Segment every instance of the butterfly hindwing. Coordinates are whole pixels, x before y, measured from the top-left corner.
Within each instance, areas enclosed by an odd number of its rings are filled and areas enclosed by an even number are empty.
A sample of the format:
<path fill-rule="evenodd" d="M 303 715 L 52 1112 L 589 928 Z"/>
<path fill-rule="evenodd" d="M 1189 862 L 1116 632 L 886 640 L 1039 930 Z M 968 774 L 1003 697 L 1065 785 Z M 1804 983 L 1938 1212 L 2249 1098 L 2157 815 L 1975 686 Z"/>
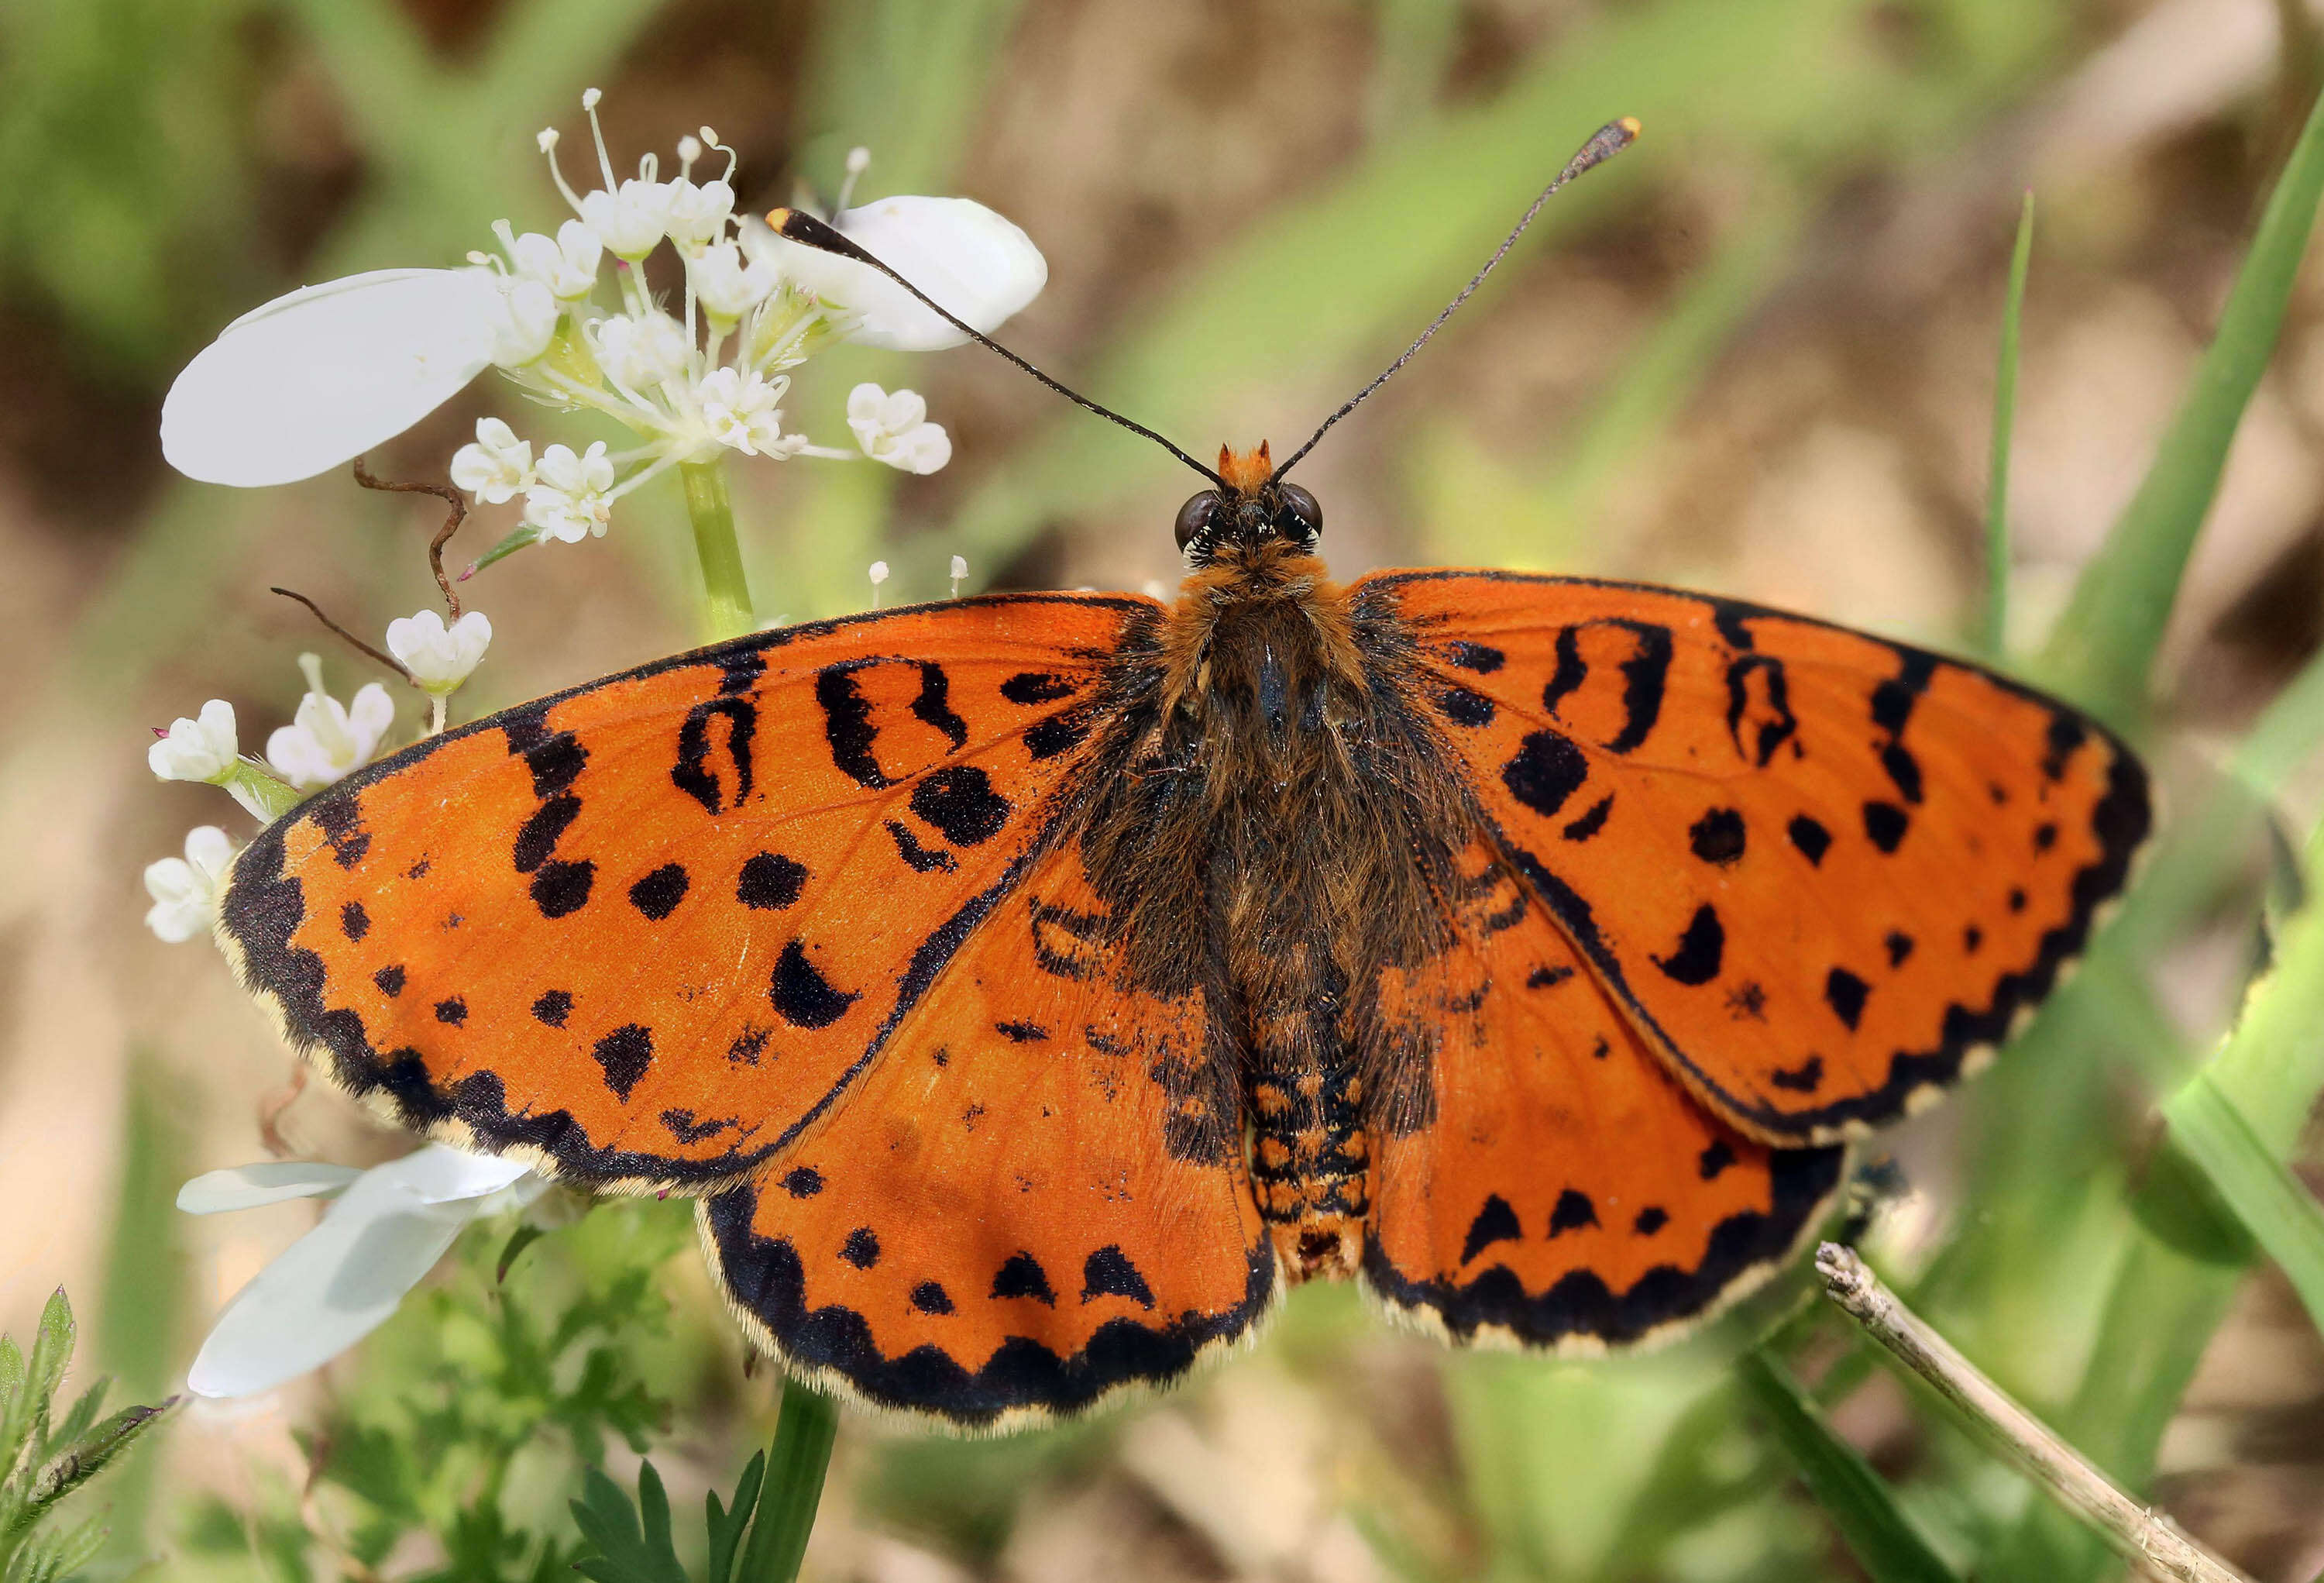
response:
<path fill-rule="evenodd" d="M 238 860 L 221 909 L 220 934 L 248 982 L 327 1078 L 409 1125 L 600 1188 L 677 1186 L 733 1178 L 786 1146 L 840 1098 L 1028 861 L 1088 729 L 1103 662 L 1155 609 L 1140 598 L 1065 596 L 983 597 L 773 631 L 678 657 L 443 733 L 326 789 L 264 832 Z"/>
<path fill-rule="evenodd" d="M 1254 1325 L 1275 1294 L 1275 1266 L 1245 1175 L 1231 1069 L 1217 1063 L 1201 992 L 1170 1002 L 1124 987 L 1111 924 L 1069 845 L 1038 860 L 939 977 L 855 1090 L 760 1176 L 704 1201 L 704 1241 L 749 1331 L 791 1368 L 876 1406 L 928 1413 L 958 1427 L 992 1428 L 1080 1409 L 1124 1386 L 1163 1384 Z"/>
<path fill-rule="evenodd" d="M 1772 1273 L 1820 1220 L 1841 1179 L 1841 1148 L 1769 1150 L 1697 1104 L 1646 1044 L 1563 932 L 1481 837 L 1462 860 L 1464 885 L 1449 948 L 1415 970 L 1382 973 L 1372 1009 L 1385 1042 L 1426 1072 L 1379 1112 L 1372 1221 L 1362 1271 L 1368 1286 L 1393 1310 L 1452 1340 L 1586 1352 L 1646 1343 L 1694 1323 Z"/>
<path fill-rule="evenodd" d="M 1398 617 L 1416 641 L 1425 701 L 1462 762 L 1504 850 L 1645 1035 L 1699 1097 L 1752 1135 L 1781 1144 L 1833 1141 L 1900 1115 L 1993 1052 L 2083 947 L 2098 909 L 2119 890 L 2150 820 L 2144 772 L 2119 741 L 2075 711 L 1973 667 L 1814 621 L 1705 596 L 1628 585 L 1493 572 L 1408 572 L 1378 575 L 1355 585 L 1359 611 Z"/>

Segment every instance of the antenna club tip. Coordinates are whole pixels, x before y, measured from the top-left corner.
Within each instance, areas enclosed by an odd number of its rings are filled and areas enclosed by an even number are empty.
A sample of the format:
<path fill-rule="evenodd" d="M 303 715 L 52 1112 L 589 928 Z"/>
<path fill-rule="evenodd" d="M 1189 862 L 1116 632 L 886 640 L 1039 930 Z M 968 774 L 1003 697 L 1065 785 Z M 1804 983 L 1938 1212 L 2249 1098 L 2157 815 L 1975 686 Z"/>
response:
<path fill-rule="evenodd" d="M 1641 121 L 1634 116 L 1622 116 L 1615 123 L 1629 138 L 1634 140 L 1641 134 L 1643 128 Z"/>

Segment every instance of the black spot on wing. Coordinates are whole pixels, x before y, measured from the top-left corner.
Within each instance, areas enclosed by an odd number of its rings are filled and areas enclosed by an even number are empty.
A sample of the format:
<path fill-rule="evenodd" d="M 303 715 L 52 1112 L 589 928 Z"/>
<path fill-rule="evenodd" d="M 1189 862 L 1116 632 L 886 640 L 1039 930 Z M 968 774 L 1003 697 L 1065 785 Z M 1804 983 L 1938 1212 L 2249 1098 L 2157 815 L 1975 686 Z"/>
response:
<path fill-rule="evenodd" d="M 1563 1190 L 1552 1212 L 1547 1233 L 1553 1238 L 1566 1232 L 1598 1226 L 1599 1222 L 1593 1202 L 1589 1196 L 1574 1189 L 1569 1188 Z"/>
<path fill-rule="evenodd" d="M 1567 966 L 1537 966 L 1532 969 L 1526 981 L 1526 988 L 1536 989 L 1553 987 L 1574 977 L 1574 969 Z"/>
<path fill-rule="evenodd" d="M 757 706 L 745 697 L 721 696 L 693 706 L 680 729 L 677 758 L 670 773 L 671 782 L 713 815 L 740 808 L 750 796 L 753 782 L 752 747 L 758 722 Z M 723 733 L 714 736 L 714 725 L 723 722 Z"/>
<path fill-rule="evenodd" d="M 464 1026 L 467 1016 L 467 1009 L 463 998 L 456 995 L 438 1002 L 434 1008 L 435 1020 L 439 1023 L 456 1027 Z"/>
<path fill-rule="evenodd" d="M 312 820 L 323 834 L 337 865 L 344 869 L 351 869 L 363 859 L 370 845 L 371 836 L 361 829 L 359 811 L 352 788 L 344 788 L 334 793 L 327 793 L 310 804 Z"/>
<path fill-rule="evenodd" d="M 1498 1242 L 1521 1240 L 1522 1227 L 1515 1210 L 1506 1199 L 1496 1193 L 1489 1196 L 1469 1227 L 1459 1262 L 1464 1265 L 1473 1260 L 1487 1247 Z"/>
<path fill-rule="evenodd" d="M 1565 840 L 1575 842 L 1587 841 L 1600 832 L 1606 823 L 1614 797 L 1610 792 L 1601 798 L 1580 816 L 1562 828 L 1561 834 Z"/>
<path fill-rule="evenodd" d="M 2042 763 L 2042 770 L 2046 778 L 2053 782 L 2063 779 L 2068 761 L 2088 737 L 2088 728 L 2080 718 L 2062 708 L 2052 714 L 2045 734 L 2045 755 Z"/>
<path fill-rule="evenodd" d="M 1046 672 L 1027 671 L 1013 675 L 1002 682 L 1000 690 L 1004 699 L 1021 706 L 1030 706 L 1072 697 L 1077 690 L 1076 683 L 1062 676 Z"/>
<path fill-rule="evenodd" d="M 1916 943 L 1913 937 L 1899 930 L 1891 930 L 1885 938 L 1884 944 L 1892 967 L 1901 967 L 1912 955 Z"/>
<path fill-rule="evenodd" d="M 586 905 L 592 891 L 595 869 L 594 862 L 586 859 L 576 862 L 552 860 L 544 864 L 534 876 L 530 888 L 532 898 L 543 916 L 553 919 L 567 916 Z"/>
<path fill-rule="evenodd" d="M 1821 1055 L 1811 1055 L 1798 1067 L 1792 1069 L 1776 1069 L 1770 1073 L 1769 1081 L 1774 1087 L 1792 1092 L 1812 1094 L 1820 1087 L 1823 1072 L 1823 1063 Z"/>
<path fill-rule="evenodd" d="M 632 903 L 647 920 L 659 921 L 669 917 L 687 894 L 690 880 L 683 866 L 674 862 L 655 869 L 633 884 L 628 893 Z"/>
<path fill-rule="evenodd" d="M 771 1030 L 748 1024 L 732 1041 L 726 1056 L 732 1065 L 758 1066 L 770 1037 Z"/>
<path fill-rule="evenodd" d="M 1673 981 L 1692 986 L 1708 983 L 1719 975 L 1723 958 L 1724 930 L 1714 908 L 1707 903 L 1699 906 L 1671 955 L 1651 957 L 1655 966 Z"/>
<path fill-rule="evenodd" d="M 781 910 L 797 903 L 809 873 L 804 866 L 788 856 L 770 852 L 761 852 L 744 861 L 737 881 L 736 900 L 753 910 Z"/>
<path fill-rule="evenodd" d="M 781 1186 L 794 1199 L 806 1199 L 820 1193 L 825 1186 L 825 1178 L 812 1167 L 803 1165 L 795 1168 L 781 1179 Z"/>
<path fill-rule="evenodd" d="M 1054 1308 L 1056 1299 L 1041 1264 L 1029 1252 L 1020 1251 L 1004 1262 L 994 1277 L 989 1296 L 995 1299 L 1028 1298 Z"/>
<path fill-rule="evenodd" d="M 739 1126 L 737 1120 L 732 1117 L 698 1120 L 693 1109 L 672 1107 L 662 1111 L 659 1118 L 668 1132 L 681 1144 L 693 1144 Z"/>
<path fill-rule="evenodd" d="M 1438 709 L 1454 724 L 1467 727 L 1480 727 L 1489 725 L 1495 717 L 1496 708 L 1491 699 L 1467 688 L 1455 686 L 1445 689 L 1437 696 Z"/>
<path fill-rule="evenodd" d="M 920 1312 L 934 1316 L 948 1315 L 955 1311 L 954 1305 L 943 1286 L 936 1281 L 925 1281 L 915 1286 L 909 1295 L 913 1307 Z"/>
<path fill-rule="evenodd" d="M 839 1254 L 840 1258 L 859 1270 L 868 1270 L 877 1265 L 881 1254 L 881 1244 L 875 1233 L 870 1227 L 858 1227 L 852 1231 L 842 1245 Z"/>
<path fill-rule="evenodd" d="M 1071 751 L 1080 745 L 1087 737 L 1092 716 L 1088 709 L 1077 708 L 1044 719 L 1028 729 L 1024 738 L 1028 756 L 1035 761 L 1043 761 Z"/>
<path fill-rule="evenodd" d="M 642 1025 L 629 1023 L 598 1040 L 590 1052 L 602 1067 L 606 1087 L 623 1102 L 651 1064 L 653 1047 L 650 1031 Z"/>
<path fill-rule="evenodd" d="M 1156 1301 L 1147 1282 L 1118 1245 L 1110 1245 L 1091 1254 L 1085 1261 L 1081 1301 L 1085 1303 L 1102 1296 L 1119 1296 L 1133 1301 L 1151 1310 Z"/>
<path fill-rule="evenodd" d="M 1738 810 L 1731 808 L 1716 808 L 1707 810 L 1690 829 L 1690 848 L 1698 859 L 1720 866 L 1730 866 L 1740 859 L 1746 849 L 1746 826 Z"/>
<path fill-rule="evenodd" d="M 383 995 L 390 998 L 399 996 L 405 986 L 406 975 L 404 967 L 400 965 L 393 965 L 378 969 L 373 976 L 373 981 Z"/>
<path fill-rule="evenodd" d="M 856 993 L 842 991 L 832 986 L 811 962 L 800 942 L 795 939 L 786 943 L 772 975 L 769 996 L 776 1013 L 795 1026 L 818 1030 L 838 1021 L 860 996 Z"/>
<path fill-rule="evenodd" d="M 866 789 L 881 790 L 890 784 L 872 751 L 874 738 L 869 702 L 862 695 L 853 673 L 860 664 L 844 663 L 825 668 L 817 675 L 814 695 L 825 716 L 826 743 L 835 766 Z"/>
<path fill-rule="evenodd" d="M 340 917 L 342 931 L 349 941 L 360 941 L 369 930 L 370 921 L 366 911 L 359 901 L 350 901 L 342 906 Z"/>
<path fill-rule="evenodd" d="M 916 873 L 955 872 L 958 862 L 953 854 L 942 848 L 925 847 L 912 831 L 899 820 L 885 820 L 883 827 L 898 847 L 899 856 Z"/>
<path fill-rule="evenodd" d="M 973 847 L 990 838 L 1005 826 L 1011 811 L 1011 803 L 994 791 L 986 772 L 974 765 L 951 765 L 931 772 L 915 787 L 910 798 L 911 810 L 956 847 Z"/>
<path fill-rule="evenodd" d="M 1786 673 L 1781 660 L 1765 654 L 1743 653 L 1729 665 L 1727 674 L 1729 702 L 1727 721 L 1731 739 L 1739 755 L 1755 767 L 1765 768 L 1782 746 L 1796 736 L 1797 720 L 1789 704 Z"/>
<path fill-rule="evenodd" d="M 1705 1181 L 1714 1180 L 1727 1169 L 1736 1163 L 1736 1156 L 1730 1145 L 1723 1139 L 1716 1140 L 1701 1153 L 1698 1161 L 1698 1175 Z"/>
<path fill-rule="evenodd" d="M 1446 645 L 1443 652 L 1449 662 L 1458 668 L 1480 674 L 1490 674 L 1501 669 L 1506 660 L 1503 651 L 1490 645 L 1465 641 L 1455 641 Z"/>
<path fill-rule="evenodd" d="M 565 1025 L 575 998 L 569 992 L 562 989 L 554 989 L 543 993 L 532 1004 L 530 1010 L 534 1018 L 545 1025 L 560 1028 Z"/>
<path fill-rule="evenodd" d="M 558 839 L 582 811 L 581 799 L 568 792 L 561 792 L 540 803 L 521 826 L 512 847 L 512 863 L 517 873 L 534 873 L 549 858 Z"/>
<path fill-rule="evenodd" d="M 1894 854 L 1909 829 L 1909 817 L 1904 809 L 1887 801 L 1873 801 L 1863 804 L 1862 816 L 1866 836 L 1883 854 Z"/>
<path fill-rule="evenodd" d="M 1822 857 L 1831 846 L 1831 838 L 1825 827 L 1807 814 L 1794 816 L 1787 827 L 1787 834 L 1794 846 L 1814 866 L 1820 866 Z"/>
<path fill-rule="evenodd" d="M 1834 967 L 1828 973 L 1823 995 L 1829 1006 L 1845 1025 L 1853 1032 L 1858 1026 L 1868 993 L 1868 986 L 1864 980 L 1845 968 Z"/>
<path fill-rule="evenodd" d="M 1050 1037 L 1049 1031 L 1041 1025 L 1026 1021 L 1012 1021 L 995 1023 L 995 1031 L 1012 1042 L 1024 1043 L 1045 1041 Z"/>
<path fill-rule="evenodd" d="M 1650 1206 L 1639 1211 L 1634 1221 L 1634 1231 L 1639 1236 L 1653 1236 L 1659 1232 L 1668 1222 L 1668 1214 L 1659 1207 Z"/>
<path fill-rule="evenodd" d="M 1554 817 L 1588 776 L 1588 765 L 1581 751 L 1568 738 L 1556 731 L 1545 729 L 1526 735 L 1515 755 L 1502 767 L 1502 779 L 1508 791 L 1525 806 L 1545 818 Z"/>

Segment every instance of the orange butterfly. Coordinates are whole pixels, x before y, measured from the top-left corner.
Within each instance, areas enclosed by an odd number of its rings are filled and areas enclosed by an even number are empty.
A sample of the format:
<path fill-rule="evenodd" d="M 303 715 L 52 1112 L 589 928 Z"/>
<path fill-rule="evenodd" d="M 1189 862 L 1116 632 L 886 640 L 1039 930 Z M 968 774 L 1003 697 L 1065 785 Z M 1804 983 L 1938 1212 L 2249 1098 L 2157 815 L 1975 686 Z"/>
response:
<path fill-rule="evenodd" d="M 1584 1353 L 1652 1340 L 1709 1315 L 1780 1266 L 1820 1221 L 1841 1182 L 1845 1140 L 1916 1107 L 1989 1058 L 2079 951 L 2149 828 L 2145 774 L 2122 743 L 2073 710 L 1967 663 L 1738 601 L 1628 584 L 1489 571 L 1386 571 L 1338 586 L 1315 555 L 1321 510 L 1260 448 L 1222 462 L 1176 523 L 1192 570 L 1175 605 L 1114 594 L 994 595 L 773 630 L 657 662 L 438 735 L 328 788 L 261 835 L 235 866 L 218 926 L 244 978 L 328 1080 L 406 1125 L 604 1191 L 699 1193 L 705 1247 L 746 1331 L 798 1375 L 857 1401 L 985 1428 L 1081 1410 L 1123 1386 L 1166 1383 L 1251 1330 L 1293 1281 L 1354 1275 L 1392 1310 L 1449 1339 Z"/>

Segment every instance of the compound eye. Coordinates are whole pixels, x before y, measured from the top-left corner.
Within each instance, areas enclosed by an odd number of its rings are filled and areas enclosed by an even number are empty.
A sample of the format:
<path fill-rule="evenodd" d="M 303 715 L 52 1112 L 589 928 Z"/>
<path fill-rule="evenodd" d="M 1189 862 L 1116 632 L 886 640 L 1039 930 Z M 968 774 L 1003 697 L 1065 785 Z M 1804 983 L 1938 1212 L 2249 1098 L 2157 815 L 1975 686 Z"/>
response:
<path fill-rule="evenodd" d="M 1312 494 L 1298 485 L 1278 485 L 1277 493 L 1282 505 L 1277 519 L 1277 530 L 1286 537 L 1299 538 L 1311 543 L 1319 537 L 1322 524 L 1320 505 Z"/>
<path fill-rule="evenodd" d="M 1180 507 L 1176 523 L 1176 545 L 1183 551 L 1199 535 L 1214 532 L 1222 521 L 1224 514 L 1223 503 L 1216 492 L 1205 490 L 1192 496 Z"/>

